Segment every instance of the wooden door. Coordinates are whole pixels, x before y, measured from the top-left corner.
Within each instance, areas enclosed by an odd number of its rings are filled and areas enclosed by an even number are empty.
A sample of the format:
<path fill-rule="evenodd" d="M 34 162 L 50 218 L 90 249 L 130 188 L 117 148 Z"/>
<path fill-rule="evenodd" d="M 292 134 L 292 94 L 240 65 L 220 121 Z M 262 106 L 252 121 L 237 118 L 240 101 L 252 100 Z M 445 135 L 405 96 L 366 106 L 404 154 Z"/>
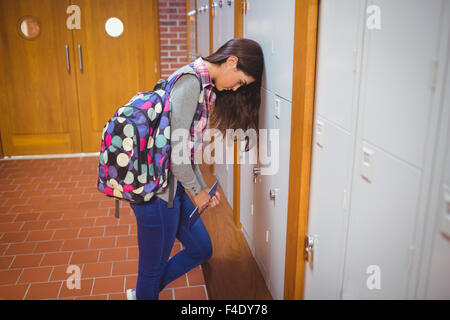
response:
<path fill-rule="evenodd" d="M 139 91 L 151 90 L 159 77 L 159 48 L 157 0 L 146 1 L 142 0 L 125 1 L 121 0 L 72 0 L 81 8 L 81 26 L 79 30 L 74 29 L 74 45 L 76 49 L 77 61 L 76 65 L 79 95 L 79 105 L 81 125 L 82 148 L 84 152 L 99 152 L 101 132 L 106 122 L 118 107 L 125 104 Z M 123 33 L 117 37 L 109 36 L 104 26 L 109 18 L 117 18 L 123 23 Z"/>
<path fill-rule="evenodd" d="M 66 28 L 66 10 L 70 1 L 60 0 L 42 0 L 38 1 L 28 0 L 1 0 L 0 5 L 0 28 L 1 32 L 0 53 L 0 84 L 1 88 L 0 99 L 0 123 L 4 155 L 16 155 L 81 152 L 81 146 L 78 108 L 74 68 L 74 58 L 72 52 L 72 31 Z M 29 16 L 29 26 L 39 26 L 39 32 L 36 38 L 29 40 L 21 36 L 21 17 Z M 68 49 L 70 69 L 66 66 L 66 44 Z"/>

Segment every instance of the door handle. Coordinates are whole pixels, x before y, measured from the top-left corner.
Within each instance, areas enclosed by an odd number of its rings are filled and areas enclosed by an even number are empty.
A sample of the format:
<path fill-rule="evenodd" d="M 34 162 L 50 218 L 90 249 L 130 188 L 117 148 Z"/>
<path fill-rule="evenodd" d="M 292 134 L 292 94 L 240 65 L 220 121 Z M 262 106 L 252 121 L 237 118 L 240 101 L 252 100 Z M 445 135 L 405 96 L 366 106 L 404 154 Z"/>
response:
<path fill-rule="evenodd" d="M 70 64 L 69 51 L 69 47 L 67 43 L 65 46 L 66 63 L 66 67 L 68 72 L 70 72 Z"/>
<path fill-rule="evenodd" d="M 82 54 L 82 49 L 81 44 L 78 44 L 78 49 L 79 61 L 79 65 L 80 71 L 83 71 L 83 67 Z"/>

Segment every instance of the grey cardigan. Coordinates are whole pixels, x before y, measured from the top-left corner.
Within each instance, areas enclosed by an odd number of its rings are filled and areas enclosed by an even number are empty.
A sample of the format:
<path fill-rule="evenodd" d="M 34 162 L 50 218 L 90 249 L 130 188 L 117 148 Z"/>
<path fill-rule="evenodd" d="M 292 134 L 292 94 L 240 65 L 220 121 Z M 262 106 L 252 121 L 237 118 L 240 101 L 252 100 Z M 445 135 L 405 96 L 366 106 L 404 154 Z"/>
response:
<path fill-rule="evenodd" d="M 171 91 L 171 133 L 178 129 L 190 130 L 195 111 L 197 107 L 200 91 L 200 84 L 195 75 L 189 74 L 183 74 L 176 82 Z M 168 181 L 173 187 L 173 195 L 175 195 L 178 181 L 182 184 L 185 189 L 193 196 L 197 195 L 202 189 L 207 187 L 204 181 L 200 170 L 197 164 L 193 166 L 190 164 L 177 164 L 171 159 L 170 167 L 172 174 L 172 179 Z M 170 185 L 164 192 L 156 195 L 156 196 L 169 203 L 169 192 L 171 188 Z M 171 139 L 171 150 L 182 148 L 183 138 L 176 141 Z"/>

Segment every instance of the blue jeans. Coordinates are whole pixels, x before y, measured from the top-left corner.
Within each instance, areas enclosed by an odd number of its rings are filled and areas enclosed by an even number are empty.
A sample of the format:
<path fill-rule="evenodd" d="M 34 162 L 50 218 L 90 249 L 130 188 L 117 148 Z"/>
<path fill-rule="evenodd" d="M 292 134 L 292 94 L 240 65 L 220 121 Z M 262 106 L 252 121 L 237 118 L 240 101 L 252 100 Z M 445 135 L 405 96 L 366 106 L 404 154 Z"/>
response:
<path fill-rule="evenodd" d="M 173 208 L 169 209 L 167 202 L 157 197 L 153 197 L 150 202 L 143 204 L 131 204 L 137 220 L 137 232 L 139 251 L 138 275 L 136 287 L 136 299 L 154 300 L 158 299 L 159 293 L 165 286 L 190 270 L 208 260 L 212 255 L 212 244 L 208 233 L 200 217 L 190 229 L 188 223 L 189 216 L 195 207 L 186 193 L 182 185 L 179 181 L 173 203 Z M 185 249 L 179 252 L 169 260 L 175 238 L 179 239 Z"/>

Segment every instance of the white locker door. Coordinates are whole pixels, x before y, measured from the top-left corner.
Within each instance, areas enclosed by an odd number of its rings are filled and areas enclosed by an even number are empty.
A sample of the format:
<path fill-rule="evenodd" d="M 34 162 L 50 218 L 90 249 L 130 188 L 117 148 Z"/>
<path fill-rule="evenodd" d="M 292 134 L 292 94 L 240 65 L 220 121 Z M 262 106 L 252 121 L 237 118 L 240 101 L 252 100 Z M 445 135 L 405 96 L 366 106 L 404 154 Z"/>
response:
<path fill-rule="evenodd" d="M 223 4 L 221 8 L 219 5 L 219 1 L 217 0 L 212 2 L 212 5 L 214 9 L 213 24 L 213 51 L 215 51 L 219 48 L 222 41 L 223 35 L 222 37 L 223 29 Z"/>
<path fill-rule="evenodd" d="M 342 279 L 348 206 L 351 165 L 353 150 L 353 137 L 356 108 L 356 79 L 355 64 L 361 45 L 360 35 L 362 27 L 360 22 L 364 13 L 363 2 L 359 0 L 327 0 L 321 2 L 319 15 L 314 130 L 313 136 L 308 231 L 308 235 L 315 236 L 313 263 L 306 265 L 304 299 L 339 299 Z"/>
<path fill-rule="evenodd" d="M 217 0 L 213 2 L 215 5 L 215 16 L 213 22 L 213 30 L 214 34 L 213 45 L 214 51 L 220 47 L 226 42 L 234 37 L 234 1 L 221 0 Z"/>
<path fill-rule="evenodd" d="M 267 193 L 264 195 L 270 199 L 270 193 L 275 194 L 275 197 L 269 201 L 270 206 L 268 207 L 271 229 L 269 237 L 270 264 L 271 268 L 270 272 L 271 294 L 274 299 L 283 299 L 284 295 L 285 262 L 286 248 L 287 215 L 288 207 L 289 185 L 290 147 L 291 123 L 291 115 L 292 103 L 279 96 L 274 95 L 274 99 L 269 106 L 270 114 L 273 120 L 273 130 L 278 136 L 271 144 L 270 154 L 271 160 L 271 175 L 270 182 Z M 275 105 L 279 103 L 280 113 L 279 118 L 275 116 Z M 274 147 L 277 143 L 278 148 Z M 272 134 L 272 131 L 267 134 Z"/>
<path fill-rule="evenodd" d="M 411 0 L 382 0 L 369 2 L 379 8 L 381 15 L 381 29 L 365 29 L 363 66 L 360 99 L 359 125 L 352 185 L 351 205 L 344 277 L 343 298 L 382 299 L 405 299 L 407 294 L 411 263 L 413 258 L 411 244 L 413 243 L 415 222 L 417 217 L 425 156 L 430 152 L 425 142 L 431 128 L 436 125 L 430 121 L 433 107 L 431 103 L 433 94 L 432 85 L 435 59 L 439 45 L 439 31 L 443 1 Z"/>
<path fill-rule="evenodd" d="M 198 31 L 197 29 L 198 41 L 198 52 L 200 56 L 205 57 L 209 56 L 209 51 L 210 53 L 209 46 L 209 0 L 197 0 L 197 17 L 198 21 L 197 23 Z"/>
<path fill-rule="evenodd" d="M 270 261 L 271 263 L 269 242 L 275 235 L 273 235 L 271 221 L 271 203 L 269 197 L 269 187 L 272 181 L 272 176 L 268 175 L 260 175 L 253 187 L 253 200 L 254 208 L 253 231 L 254 249 L 255 258 L 266 282 L 267 286 L 271 292 L 270 274 L 271 270 Z M 269 109 L 273 104 L 274 94 L 267 90 L 262 89 L 262 102 L 259 117 L 259 125 L 260 129 L 273 128 L 273 122 L 272 115 Z M 260 163 L 254 166 L 262 169 Z M 266 144 L 270 147 L 269 140 Z"/>
<path fill-rule="evenodd" d="M 275 93 L 289 101 L 292 101 L 293 60 L 295 13 L 295 1 L 252 0 L 247 0 L 248 4 L 247 12 L 244 16 L 244 37 L 252 39 L 258 42 L 261 46 L 263 50 L 265 62 L 265 69 L 263 83 L 263 87 Z"/>

